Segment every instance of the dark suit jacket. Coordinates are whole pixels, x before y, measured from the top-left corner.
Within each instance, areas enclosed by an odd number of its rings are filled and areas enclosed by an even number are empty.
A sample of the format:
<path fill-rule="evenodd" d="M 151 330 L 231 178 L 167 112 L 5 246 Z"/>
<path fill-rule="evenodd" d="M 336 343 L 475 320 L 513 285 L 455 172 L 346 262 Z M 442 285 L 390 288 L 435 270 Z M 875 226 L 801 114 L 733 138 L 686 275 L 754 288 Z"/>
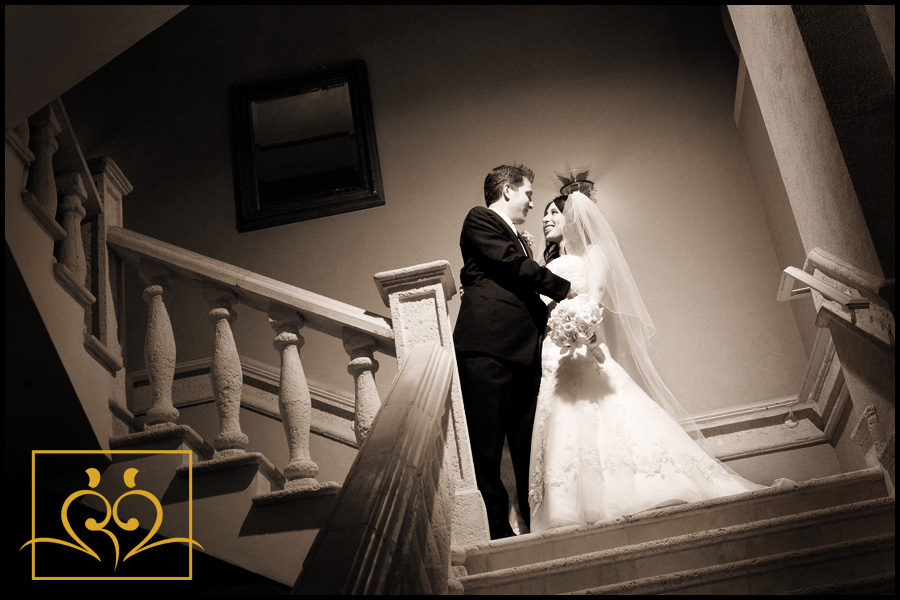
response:
<path fill-rule="evenodd" d="M 548 317 L 547 307 L 538 295 L 543 294 L 557 301 L 566 298 L 571 284 L 537 263 L 528 256 L 512 230 L 497 213 L 485 207 L 474 207 L 468 214 L 463 225 L 460 242 L 464 263 L 461 273 L 461 282 L 464 291 L 454 333 L 454 344 L 457 351 L 482 352 L 524 365 L 530 364 L 535 358 L 538 344 L 544 332 Z"/>

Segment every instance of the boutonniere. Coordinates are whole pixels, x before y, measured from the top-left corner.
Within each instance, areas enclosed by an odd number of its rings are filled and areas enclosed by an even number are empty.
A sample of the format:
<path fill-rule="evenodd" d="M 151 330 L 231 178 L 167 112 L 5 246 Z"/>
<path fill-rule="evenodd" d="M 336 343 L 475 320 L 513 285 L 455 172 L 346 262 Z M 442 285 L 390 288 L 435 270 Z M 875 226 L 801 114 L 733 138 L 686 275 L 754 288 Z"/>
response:
<path fill-rule="evenodd" d="M 535 246 L 535 240 L 532 234 L 527 231 L 520 232 L 521 237 L 525 240 L 533 250 Z"/>

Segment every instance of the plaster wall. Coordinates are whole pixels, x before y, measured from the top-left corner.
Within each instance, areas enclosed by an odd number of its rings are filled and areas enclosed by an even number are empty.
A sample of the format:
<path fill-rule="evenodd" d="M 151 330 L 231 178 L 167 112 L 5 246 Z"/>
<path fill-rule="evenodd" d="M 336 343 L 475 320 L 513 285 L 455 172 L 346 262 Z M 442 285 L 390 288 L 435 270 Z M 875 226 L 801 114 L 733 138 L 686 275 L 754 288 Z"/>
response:
<path fill-rule="evenodd" d="M 122 52 L 142 37 L 185 8 L 186 5 L 27 5 L 5 5 L 5 131 L 9 130 Z"/>
<path fill-rule="evenodd" d="M 775 302 L 781 266 L 733 116 L 738 59 L 726 36 L 717 7 L 526 6 L 520 7 L 406 7 L 190 6 L 62 97 L 86 155 L 112 155 L 135 188 L 124 200 L 125 227 L 383 315 L 388 314 L 371 279 L 374 273 L 445 258 L 457 277 L 461 263 L 458 245 L 459 228 L 469 208 L 483 203 L 482 184 L 487 171 L 502 163 L 520 162 L 535 170 L 535 208 L 523 227 L 540 239 L 540 213 L 559 188 L 552 169 L 591 163 L 601 206 L 612 222 L 658 330 L 651 351 L 664 378 L 689 411 L 701 413 L 795 394 L 804 374 L 806 355 L 791 307 Z M 230 85 L 352 59 L 367 61 L 386 206 L 241 234 L 235 228 L 228 89 Z M 301 354 L 309 379 L 327 388 L 351 389 L 341 343 L 300 330 L 307 339 Z M 171 311 L 180 361 L 210 355 L 213 335 L 200 302 L 188 302 Z M 266 317 L 238 307 L 235 335 L 240 354 L 277 366 Z M 144 308 L 130 274 L 128 366 L 141 368 Z M 397 368 L 390 358 L 376 355 L 382 367 L 376 377 L 383 398 Z M 458 297 L 449 302 L 452 323 L 459 308 Z"/>
<path fill-rule="evenodd" d="M 752 174 L 779 266 L 782 270 L 789 266 L 802 268 L 807 256 L 772 147 L 760 109 L 751 78 L 747 75 L 745 63 L 741 61 L 739 70 L 735 111 L 735 122 Z M 816 336 L 815 309 L 811 296 L 805 296 L 790 302 L 806 354 L 810 356 Z"/>

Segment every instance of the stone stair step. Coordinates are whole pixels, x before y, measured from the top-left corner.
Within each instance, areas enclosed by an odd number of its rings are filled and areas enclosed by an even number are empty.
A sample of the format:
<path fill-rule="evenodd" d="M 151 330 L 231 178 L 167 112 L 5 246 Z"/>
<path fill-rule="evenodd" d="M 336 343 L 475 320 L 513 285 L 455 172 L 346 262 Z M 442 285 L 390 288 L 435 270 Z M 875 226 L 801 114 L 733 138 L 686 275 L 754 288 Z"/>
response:
<path fill-rule="evenodd" d="M 807 595 L 820 594 L 894 594 L 895 541 L 893 532 L 882 535 L 734 562 L 704 568 L 661 575 L 570 592 L 568 595 L 631 595 L 688 594 L 760 595 L 779 594 Z"/>
<path fill-rule="evenodd" d="M 786 487 L 775 487 L 733 496 L 649 511 L 588 525 L 566 527 L 541 533 L 529 534 L 466 547 L 464 566 L 468 575 L 473 575 L 628 546 L 674 536 L 700 532 L 713 528 L 727 527 L 764 519 L 769 519 L 884 497 L 887 493 L 881 469 L 868 469 L 809 481 Z"/>
<path fill-rule="evenodd" d="M 140 487 L 159 499 L 165 509 L 158 534 L 168 537 L 182 537 L 186 532 L 173 528 L 191 519 L 191 537 L 202 546 L 204 554 L 289 587 L 296 581 L 301 565 L 291 552 L 273 552 L 272 548 L 290 548 L 304 555 L 312 545 L 324 515 L 330 514 L 336 490 L 300 490 L 302 495 L 279 489 L 284 478 L 265 456 L 257 452 L 212 455 L 212 448 L 187 425 L 167 427 L 111 438 L 111 448 L 123 452 L 115 454 L 112 462 L 102 475 L 97 491 L 108 498 L 115 498 L 121 491 L 124 472 L 131 467 L 139 469 Z M 152 524 L 157 515 L 154 505 L 147 502 L 129 506 L 129 516 L 137 518 L 140 524 Z M 94 497 L 88 496 L 81 502 L 102 513 L 107 509 Z M 187 454 L 171 452 L 188 450 L 193 453 L 192 469 L 187 468 Z M 200 460 L 206 456 L 214 456 L 208 460 Z"/>
<path fill-rule="evenodd" d="M 683 571 L 691 571 L 737 561 L 763 558 L 773 554 L 802 551 L 809 548 L 877 535 L 894 531 L 894 500 L 889 498 L 881 498 L 778 517 L 695 532 L 593 552 L 490 572 L 459 577 L 465 593 L 539 593 L 556 594 Z"/>
<path fill-rule="evenodd" d="M 825 585 L 820 585 L 787 592 L 785 594 L 795 595 L 895 595 L 895 575 L 893 571 L 891 573 L 854 579 L 848 581 Z"/>

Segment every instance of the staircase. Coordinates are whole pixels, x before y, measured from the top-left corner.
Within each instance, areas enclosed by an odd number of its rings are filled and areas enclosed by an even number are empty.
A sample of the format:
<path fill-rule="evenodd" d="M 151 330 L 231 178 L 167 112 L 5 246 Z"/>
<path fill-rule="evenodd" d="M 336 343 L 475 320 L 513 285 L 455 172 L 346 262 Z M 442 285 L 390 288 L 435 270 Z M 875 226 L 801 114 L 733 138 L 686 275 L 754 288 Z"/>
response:
<path fill-rule="evenodd" d="M 7 388 L 7 420 L 17 425 L 7 460 L 28 466 L 20 454 L 39 448 L 84 449 L 100 453 L 130 450 L 177 450 L 191 453 L 195 537 L 224 570 L 239 568 L 300 593 L 314 589 L 324 593 L 600 594 L 724 593 L 733 594 L 894 593 L 893 413 L 873 407 L 853 432 L 842 420 L 851 402 L 838 361 L 808 377 L 821 398 L 806 401 L 804 424 L 832 437 L 801 440 L 797 447 L 856 443 L 885 466 L 778 486 L 733 497 L 659 509 L 595 524 L 488 542 L 481 498 L 475 485 L 453 356 L 446 303 L 456 287 L 444 261 L 375 275 L 375 281 L 391 314 L 390 320 L 121 228 L 121 201 L 131 186 L 111 160 L 85 161 L 60 101 L 56 101 L 7 136 L 6 244 L 7 274 L 19 271 L 17 322 L 7 329 L 16 347 L 33 350 L 7 360 L 9 378 L 29 385 Z M 216 339 L 208 366 L 188 370 L 210 387 L 195 399 L 178 396 L 198 389 L 176 370 L 169 284 L 194 286 L 208 307 Z M 104 464 L 103 485 L 120 484 L 129 468 L 140 469 L 140 485 L 165 503 L 167 520 L 186 513 L 184 456 L 159 457 L 115 457 Z M 119 330 L 124 328 L 122 270 L 136 269 L 145 283 L 147 384 L 144 392 L 128 391 Z M 341 340 L 348 359 L 337 366 L 350 372 L 350 397 L 324 397 L 308 385 L 300 357 L 300 327 Z M 235 303 L 267 315 L 282 364 L 271 376 L 249 369 L 238 356 L 230 324 Z M 396 360 L 401 374 L 383 404 L 374 385 L 375 351 Z M 760 425 L 737 432 L 744 439 L 783 428 L 784 419 L 766 407 Z M 60 478 L 44 485 L 62 498 L 71 493 Z M 738 426 L 724 420 L 713 428 L 725 437 Z M 79 479 L 71 489 L 83 488 L 84 470 L 68 470 Z M 184 535 L 167 521 L 161 535 Z M 893 367 L 893 337 L 884 352 Z M 802 417 L 799 405 L 782 409 Z"/>
<path fill-rule="evenodd" d="M 799 483 L 791 483 L 730 497 L 654 510 L 586 526 L 571 527 L 455 549 L 452 557 L 458 592 L 468 594 L 773 594 L 851 593 L 894 594 L 894 500 L 888 497 L 881 469 L 872 469 Z"/>

